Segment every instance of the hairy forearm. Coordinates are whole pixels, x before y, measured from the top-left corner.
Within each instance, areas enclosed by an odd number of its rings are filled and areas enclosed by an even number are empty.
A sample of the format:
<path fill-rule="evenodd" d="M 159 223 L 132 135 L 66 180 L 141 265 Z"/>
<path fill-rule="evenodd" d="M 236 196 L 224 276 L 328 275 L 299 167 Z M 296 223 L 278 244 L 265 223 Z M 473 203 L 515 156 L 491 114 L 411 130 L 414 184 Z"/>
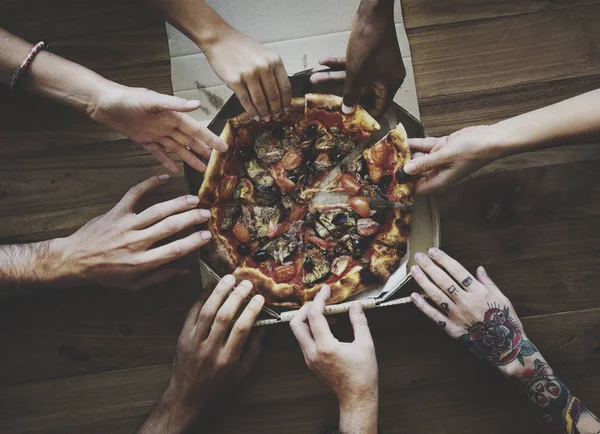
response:
<path fill-rule="evenodd" d="M 234 30 L 216 11 L 202 0 L 152 0 L 157 7 L 163 12 L 167 21 L 187 36 L 193 41 L 204 51 L 208 49 L 225 34 Z"/>
<path fill-rule="evenodd" d="M 36 243 L 0 246 L 0 287 L 7 288 L 13 288 L 23 286 L 31 286 L 63 283 L 69 279 L 67 270 L 64 264 L 60 240 L 52 240 Z"/>
<path fill-rule="evenodd" d="M 67 60 L 46 51 L 42 51 L 35 56 L 26 73 L 20 80 L 18 84 L 19 88 L 45 97 L 66 105 L 80 111 L 87 112 L 94 104 L 98 94 L 109 81 L 90 70 L 73 62 Z M 2 47 L 0 58 L 0 83 L 9 84 L 14 71 L 26 57 L 34 45 L 0 28 L 0 47 Z"/>
<path fill-rule="evenodd" d="M 153 411 L 138 432 L 138 434 L 178 434 L 186 432 L 191 426 L 198 414 L 199 407 L 194 410 L 191 410 L 182 405 L 173 390 L 171 384 L 161 397 Z"/>
<path fill-rule="evenodd" d="M 569 390 L 556 376 L 542 355 L 537 351 L 530 356 L 524 357 L 524 363 L 520 364 L 515 359 L 508 368 L 510 372 L 504 371 L 508 377 L 515 380 L 524 391 L 532 405 L 539 411 L 545 422 L 552 426 L 555 432 L 563 434 L 598 434 L 600 430 L 600 422 Z"/>
<path fill-rule="evenodd" d="M 339 431 L 345 434 L 377 434 L 378 408 L 378 391 L 376 390 L 369 394 L 360 395 L 355 402 L 340 402 L 340 412 Z"/>
<path fill-rule="evenodd" d="M 600 139 L 600 89 L 598 89 L 558 103 L 518 116 L 506 120 L 492 126 L 495 131 L 495 140 L 491 142 L 492 151 L 501 156 L 543 148 L 561 145 L 578 144 L 589 142 Z"/>

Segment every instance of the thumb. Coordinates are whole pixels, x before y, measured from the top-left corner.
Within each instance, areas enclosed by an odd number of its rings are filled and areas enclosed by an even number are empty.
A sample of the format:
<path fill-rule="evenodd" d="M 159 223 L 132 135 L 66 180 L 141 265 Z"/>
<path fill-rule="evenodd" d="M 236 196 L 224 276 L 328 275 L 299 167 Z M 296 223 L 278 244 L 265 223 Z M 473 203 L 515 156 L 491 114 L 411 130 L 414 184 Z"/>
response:
<path fill-rule="evenodd" d="M 483 266 L 479 266 L 476 271 L 476 277 L 479 282 L 483 284 L 486 288 L 500 296 L 504 295 L 498 287 L 492 280 L 487 273 L 487 272 Z"/>
<path fill-rule="evenodd" d="M 356 300 L 351 306 L 349 313 L 350 320 L 353 328 L 355 337 L 355 341 L 363 343 L 373 343 L 367 319 L 364 313 L 361 303 Z"/>
<path fill-rule="evenodd" d="M 170 110 L 180 112 L 189 112 L 198 109 L 201 103 L 197 100 L 188 100 L 181 98 L 173 96 L 156 93 L 152 97 L 151 105 L 152 109 L 158 111 L 168 111 Z"/>
<path fill-rule="evenodd" d="M 433 154 L 428 154 L 414 159 L 408 162 L 404 167 L 404 172 L 409 175 L 422 175 L 436 168 L 437 168 L 443 164 L 443 160 L 438 153 Z"/>

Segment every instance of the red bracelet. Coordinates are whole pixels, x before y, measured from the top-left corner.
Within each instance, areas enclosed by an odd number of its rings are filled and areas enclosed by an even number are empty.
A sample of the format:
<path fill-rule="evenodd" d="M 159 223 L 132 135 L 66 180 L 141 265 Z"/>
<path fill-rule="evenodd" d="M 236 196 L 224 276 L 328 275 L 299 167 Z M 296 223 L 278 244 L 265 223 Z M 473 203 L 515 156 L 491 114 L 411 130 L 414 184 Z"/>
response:
<path fill-rule="evenodd" d="M 32 48 L 27 56 L 23 61 L 20 66 L 17 67 L 13 73 L 10 85 L 10 89 L 13 90 L 15 89 L 18 82 L 26 72 L 29 66 L 34 58 L 40 51 L 45 50 L 49 51 L 49 47 L 44 41 L 39 42 Z"/>

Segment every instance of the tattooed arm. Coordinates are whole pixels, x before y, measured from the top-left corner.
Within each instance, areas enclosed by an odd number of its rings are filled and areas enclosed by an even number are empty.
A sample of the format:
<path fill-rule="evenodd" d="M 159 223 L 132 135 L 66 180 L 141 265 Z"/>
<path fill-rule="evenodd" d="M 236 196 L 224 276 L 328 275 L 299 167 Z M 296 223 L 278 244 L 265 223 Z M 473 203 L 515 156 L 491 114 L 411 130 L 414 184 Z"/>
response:
<path fill-rule="evenodd" d="M 544 420 L 553 426 L 557 433 L 576 434 L 600 434 L 600 422 L 569 390 L 556 376 L 540 352 L 528 339 L 511 303 L 488 276 L 483 267 L 479 267 L 475 278 L 456 261 L 438 249 L 432 247 L 427 254 L 417 253 L 415 257 L 417 264 L 410 268 L 413 276 L 431 300 L 442 312 L 433 307 L 419 294 L 413 293 L 411 297 L 416 307 L 442 328 L 450 336 L 466 344 L 471 352 L 494 365 L 508 378 L 516 380 L 524 390 L 530 401 L 541 413 Z"/>

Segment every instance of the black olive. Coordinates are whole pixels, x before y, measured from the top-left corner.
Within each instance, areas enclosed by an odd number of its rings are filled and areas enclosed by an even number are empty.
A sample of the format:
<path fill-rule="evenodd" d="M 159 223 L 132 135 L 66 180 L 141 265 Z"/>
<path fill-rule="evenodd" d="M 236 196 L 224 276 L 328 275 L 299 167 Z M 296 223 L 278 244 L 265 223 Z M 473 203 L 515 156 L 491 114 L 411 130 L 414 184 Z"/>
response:
<path fill-rule="evenodd" d="M 382 176 L 382 177 L 379 184 L 380 187 L 383 191 L 384 192 L 387 190 L 390 185 L 392 181 L 392 176 L 388 174 L 386 174 Z"/>
<path fill-rule="evenodd" d="M 291 254 L 289 255 L 285 257 L 284 256 L 284 261 L 282 262 L 288 262 L 292 260 L 292 256 Z"/>
<path fill-rule="evenodd" d="M 334 158 L 335 161 L 339 161 L 343 159 L 344 157 L 345 156 L 340 153 L 336 153 L 335 157 Z"/>
<path fill-rule="evenodd" d="M 313 181 L 313 177 L 312 173 L 308 173 L 308 174 L 304 176 L 303 181 L 303 185 L 306 185 L 304 186 L 311 184 Z"/>
<path fill-rule="evenodd" d="M 272 134 L 273 138 L 280 140 L 284 137 L 284 132 L 283 128 L 279 125 L 278 125 L 274 127 L 273 130 Z"/>
<path fill-rule="evenodd" d="M 292 239 L 292 235 L 288 232 L 286 232 L 282 234 L 282 237 L 287 240 L 291 240 Z"/>
<path fill-rule="evenodd" d="M 305 246 L 306 248 L 307 249 L 312 249 L 316 248 L 316 245 L 310 242 L 308 242 L 308 244 L 307 242 Z"/>
<path fill-rule="evenodd" d="M 348 214 L 344 213 L 338 213 L 333 217 L 332 222 L 334 225 L 338 226 L 344 223 L 348 220 Z"/>
<path fill-rule="evenodd" d="M 278 198 L 282 196 L 280 189 L 275 186 L 269 186 L 271 187 L 267 187 L 266 190 L 267 194 L 276 198 Z"/>
<path fill-rule="evenodd" d="M 410 176 L 407 175 L 402 168 L 395 172 L 395 177 L 398 183 L 405 183 L 409 181 Z"/>
<path fill-rule="evenodd" d="M 374 283 L 378 280 L 376 276 L 367 268 L 363 268 L 360 272 L 360 279 L 361 283 L 369 284 L 370 283 Z"/>
<path fill-rule="evenodd" d="M 264 250 L 259 250 L 253 255 L 253 259 L 257 262 L 262 262 L 266 260 L 269 256 L 269 254 Z"/>
<path fill-rule="evenodd" d="M 316 218 L 319 218 L 321 216 L 321 212 L 320 211 L 316 211 L 314 214 L 315 219 Z"/>
<path fill-rule="evenodd" d="M 249 161 L 252 157 L 252 152 L 246 148 L 240 148 L 238 152 L 238 154 L 241 160 L 244 161 Z"/>
<path fill-rule="evenodd" d="M 310 213 L 305 216 L 305 224 L 308 226 L 314 226 L 315 222 L 315 220 L 312 214 L 311 215 Z"/>
<path fill-rule="evenodd" d="M 359 218 L 363 218 L 360 215 L 353 211 L 350 213 L 350 217 L 356 220 L 361 219 Z"/>
<path fill-rule="evenodd" d="M 404 223 L 403 219 L 402 218 L 398 218 L 395 220 L 395 224 L 398 226 L 402 226 Z"/>
<path fill-rule="evenodd" d="M 244 244 L 240 244 L 237 248 L 237 252 L 242 256 L 247 256 L 250 252 L 250 248 L 248 245 Z"/>
<path fill-rule="evenodd" d="M 233 215 L 233 219 L 236 220 L 240 218 L 242 214 L 242 210 L 241 206 L 239 206 L 235 208 Z"/>
<path fill-rule="evenodd" d="M 299 178 L 297 174 L 290 174 L 289 176 L 288 174 L 288 179 L 295 183 L 297 182 Z"/>
<path fill-rule="evenodd" d="M 304 138 L 308 140 L 310 140 L 316 137 L 318 132 L 318 128 L 317 124 L 313 123 L 314 124 L 309 124 L 306 128 L 304 132 Z"/>
<path fill-rule="evenodd" d="M 306 257 L 303 266 L 306 271 L 310 273 L 311 272 L 314 270 L 314 265 L 313 261 L 310 257 Z"/>
<path fill-rule="evenodd" d="M 339 256 L 347 254 L 347 253 L 345 249 L 342 245 L 336 245 L 334 249 L 334 254 L 337 256 Z"/>

